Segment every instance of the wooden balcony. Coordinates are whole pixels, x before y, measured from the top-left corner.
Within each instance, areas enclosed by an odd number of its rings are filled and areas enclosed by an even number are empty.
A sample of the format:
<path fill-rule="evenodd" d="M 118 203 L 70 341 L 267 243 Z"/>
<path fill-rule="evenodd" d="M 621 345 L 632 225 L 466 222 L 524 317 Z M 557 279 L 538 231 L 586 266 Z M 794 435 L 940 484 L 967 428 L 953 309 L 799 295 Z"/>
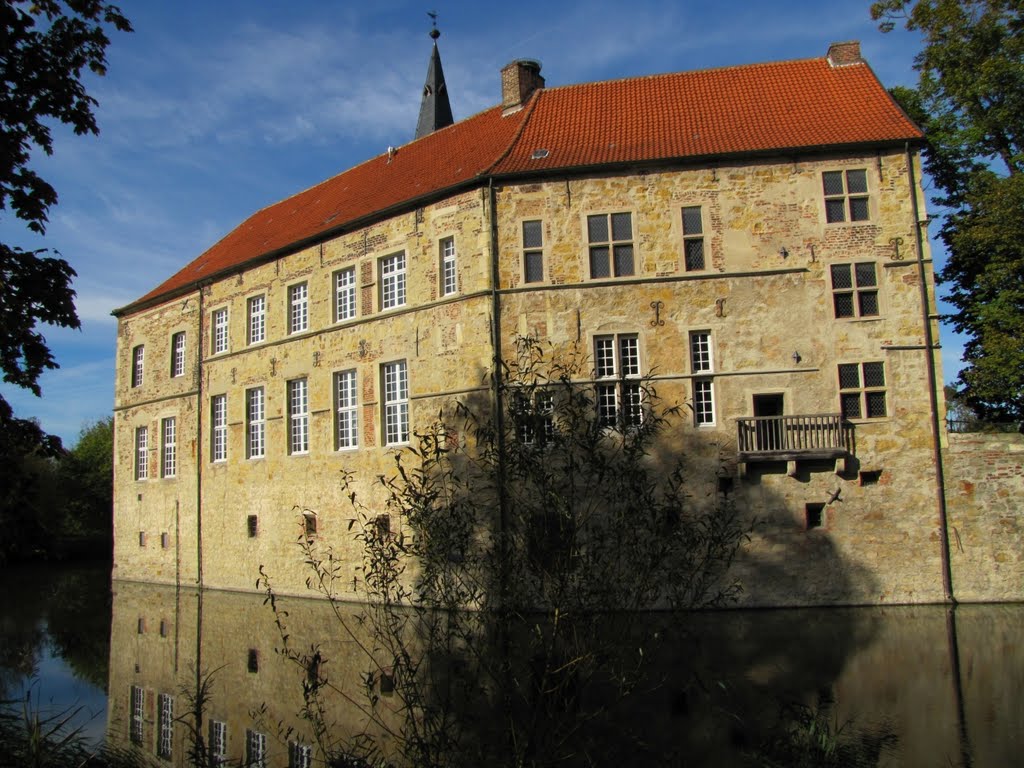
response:
<path fill-rule="evenodd" d="M 849 454 L 847 429 L 840 414 L 818 414 L 814 415 L 793 415 L 738 418 L 738 461 L 744 462 L 785 461 L 789 462 L 804 459 L 836 459 Z"/>

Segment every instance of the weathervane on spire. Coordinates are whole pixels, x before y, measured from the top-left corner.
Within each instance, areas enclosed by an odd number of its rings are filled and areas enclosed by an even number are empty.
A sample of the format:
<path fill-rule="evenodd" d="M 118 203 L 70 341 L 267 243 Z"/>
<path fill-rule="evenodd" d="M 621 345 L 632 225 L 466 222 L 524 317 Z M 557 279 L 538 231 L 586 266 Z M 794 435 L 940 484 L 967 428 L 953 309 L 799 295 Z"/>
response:
<path fill-rule="evenodd" d="M 432 20 L 432 28 L 429 34 L 432 39 L 436 41 L 440 37 L 440 32 L 437 28 L 437 22 L 438 12 L 434 11 L 428 11 L 427 14 Z"/>

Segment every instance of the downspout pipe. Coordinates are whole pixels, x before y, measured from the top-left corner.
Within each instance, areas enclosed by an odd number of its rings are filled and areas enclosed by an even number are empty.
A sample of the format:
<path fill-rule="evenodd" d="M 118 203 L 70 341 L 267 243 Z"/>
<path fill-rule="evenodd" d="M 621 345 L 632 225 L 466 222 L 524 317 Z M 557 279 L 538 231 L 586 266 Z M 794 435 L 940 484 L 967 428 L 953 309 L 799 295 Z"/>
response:
<path fill-rule="evenodd" d="M 196 470 L 196 533 L 197 561 L 196 582 L 201 590 L 204 584 L 203 559 L 202 514 L 203 508 L 202 478 L 203 460 L 203 437 L 204 387 L 203 355 L 204 345 L 203 335 L 204 319 L 204 294 L 208 282 L 199 284 L 197 333 L 196 402 L 196 448 L 195 452 Z"/>
<path fill-rule="evenodd" d="M 510 550 L 508 543 L 509 532 L 506 455 L 506 443 L 503 394 L 504 367 L 501 350 L 502 346 L 499 253 L 496 191 L 493 176 L 488 181 L 488 215 L 490 220 L 491 292 L 491 335 L 492 351 L 491 396 L 497 444 L 497 482 L 499 517 L 499 528 L 498 533 L 500 566 L 499 575 L 499 593 L 501 610 L 508 610 L 508 583 Z"/>
<path fill-rule="evenodd" d="M 930 306 L 924 259 L 923 226 L 920 216 L 914 160 L 909 143 L 905 143 L 905 151 L 915 232 L 915 239 L 925 350 L 925 360 L 929 399 L 932 440 L 933 464 L 935 477 L 936 501 L 940 526 L 942 579 L 945 601 L 956 605 L 952 581 L 948 519 L 937 393 L 938 384 L 934 356 L 935 345 L 932 330 Z"/>

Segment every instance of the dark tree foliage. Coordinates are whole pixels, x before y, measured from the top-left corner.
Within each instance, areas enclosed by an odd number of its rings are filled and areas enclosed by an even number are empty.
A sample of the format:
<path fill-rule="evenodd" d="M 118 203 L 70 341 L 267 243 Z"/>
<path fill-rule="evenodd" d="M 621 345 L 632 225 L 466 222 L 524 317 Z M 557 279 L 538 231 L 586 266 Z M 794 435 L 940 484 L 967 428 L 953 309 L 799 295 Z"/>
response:
<path fill-rule="evenodd" d="M 53 152 L 52 126 L 57 122 L 69 126 L 76 134 L 99 133 L 93 111 L 97 101 L 87 93 L 82 77 L 85 70 L 102 76 L 106 69 L 107 28 L 130 32 L 131 25 L 116 6 L 94 0 L 34 0 L 3 0 L 0 4 L 0 215 L 11 213 L 35 233 L 44 235 L 50 207 L 57 202 L 57 191 L 30 167 L 32 152 Z M 42 324 L 79 328 L 71 282 L 75 272 L 63 258 L 45 255 L 46 250 L 26 250 L 0 242 L 0 366 L 4 381 L 40 394 L 38 379 L 44 370 L 58 367 L 38 326 Z M 8 403 L 0 396 L 0 459 L 33 446 L 52 456 L 60 450 L 60 439 L 44 434 L 36 423 L 15 417 Z M 14 480 L 9 476 L 0 478 L 7 484 Z"/>
<path fill-rule="evenodd" d="M 101 76 L 106 68 L 107 29 L 130 31 L 132 27 L 116 6 L 95 0 L 1 0 L 0 5 L 0 217 L 11 214 L 35 234 L 44 235 L 50 207 L 57 202 L 57 191 L 31 168 L 32 152 L 53 153 L 52 127 L 60 122 L 78 134 L 99 133 L 93 111 L 97 101 L 87 93 L 82 77 L 86 70 Z M 47 249 L 27 250 L 0 241 L 0 369 L 4 381 L 40 395 L 39 377 L 46 370 L 58 367 L 39 325 L 79 328 L 71 284 L 75 270 L 59 255 L 47 255 Z M 45 434 L 36 421 L 16 417 L 9 403 L 0 395 L 0 531 L 7 539 L 0 552 L 12 552 L 19 537 L 29 543 L 22 525 L 38 495 L 39 474 L 26 471 L 37 467 L 39 458 L 59 456 L 62 448 L 60 438 Z"/>
<path fill-rule="evenodd" d="M 940 192 L 934 201 L 947 209 L 940 235 L 949 252 L 949 260 L 939 278 L 950 286 L 948 300 L 958 311 L 948 317 L 956 330 L 966 334 L 965 367 L 959 377 L 959 391 L 973 411 L 988 419 L 1024 419 L 1024 265 L 1024 45 L 1024 5 L 1018 0 L 886 0 L 871 4 L 872 16 L 886 32 L 898 23 L 921 34 L 924 46 L 914 61 L 920 76 L 917 89 L 896 89 L 893 94 L 925 131 L 927 143 L 924 153 L 925 167 Z"/>

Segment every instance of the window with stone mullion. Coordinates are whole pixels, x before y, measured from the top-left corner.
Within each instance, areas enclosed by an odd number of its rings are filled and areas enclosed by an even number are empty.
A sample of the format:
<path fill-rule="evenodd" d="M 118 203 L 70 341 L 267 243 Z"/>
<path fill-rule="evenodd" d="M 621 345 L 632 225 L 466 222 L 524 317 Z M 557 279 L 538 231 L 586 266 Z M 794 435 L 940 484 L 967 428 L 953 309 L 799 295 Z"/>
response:
<path fill-rule="evenodd" d="M 593 215 L 588 216 L 587 223 L 589 249 L 590 277 L 594 279 L 634 275 L 635 271 L 631 216 L 629 212 L 620 213 Z"/>

